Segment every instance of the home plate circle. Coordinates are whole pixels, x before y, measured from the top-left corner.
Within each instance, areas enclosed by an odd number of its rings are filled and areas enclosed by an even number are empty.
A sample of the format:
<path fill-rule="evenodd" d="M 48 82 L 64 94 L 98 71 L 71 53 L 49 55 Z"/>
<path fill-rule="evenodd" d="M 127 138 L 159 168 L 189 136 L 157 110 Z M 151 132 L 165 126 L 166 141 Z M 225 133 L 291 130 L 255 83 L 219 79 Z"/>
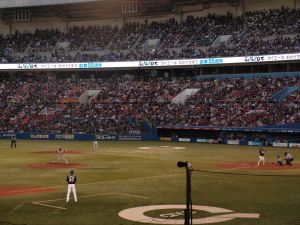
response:
<path fill-rule="evenodd" d="M 184 224 L 185 221 L 182 219 L 169 219 L 182 215 L 182 210 L 186 208 L 186 205 L 154 205 L 150 206 L 145 206 L 126 209 L 120 212 L 119 211 L 119 216 L 125 219 L 133 221 L 142 223 L 155 224 Z M 231 210 L 217 207 L 207 206 L 193 205 L 193 213 L 197 211 L 203 211 L 208 212 L 214 215 L 203 218 L 193 218 L 193 224 L 211 224 L 229 221 L 235 219 L 240 218 L 259 219 L 259 214 L 255 213 L 236 213 Z M 165 214 L 160 215 L 161 218 L 156 218 L 143 215 L 147 212 L 157 210 L 165 210 L 174 209 L 174 213 L 168 213 L 168 219 L 166 219 Z"/>
<path fill-rule="evenodd" d="M 162 149 L 166 150 L 181 149 L 186 149 L 185 147 L 171 146 L 146 146 L 144 147 L 138 147 L 138 149 L 143 150 L 162 150 Z"/>

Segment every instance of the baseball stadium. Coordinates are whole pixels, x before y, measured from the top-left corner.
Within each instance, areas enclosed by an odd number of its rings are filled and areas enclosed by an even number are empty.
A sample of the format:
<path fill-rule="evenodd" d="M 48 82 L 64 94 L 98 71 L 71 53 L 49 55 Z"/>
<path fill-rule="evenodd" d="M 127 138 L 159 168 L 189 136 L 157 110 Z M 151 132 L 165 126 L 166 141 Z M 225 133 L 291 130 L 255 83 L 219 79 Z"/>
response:
<path fill-rule="evenodd" d="M 229 225 L 300 225 L 300 0 L 18 0 L 0 0 L 0 225 L 142 225 L 151 224 L 190 225 L 194 224 Z"/>

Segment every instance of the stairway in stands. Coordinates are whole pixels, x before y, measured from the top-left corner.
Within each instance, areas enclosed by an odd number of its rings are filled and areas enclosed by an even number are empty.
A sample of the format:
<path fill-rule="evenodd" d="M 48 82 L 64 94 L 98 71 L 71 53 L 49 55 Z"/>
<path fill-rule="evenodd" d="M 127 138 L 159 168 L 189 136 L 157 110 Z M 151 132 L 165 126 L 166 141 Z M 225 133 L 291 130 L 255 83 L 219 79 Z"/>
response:
<path fill-rule="evenodd" d="M 286 87 L 280 90 L 271 96 L 271 101 L 278 102 L 282 102 L 283 100 L 294 92 L 298 90 L 299 88 L 300 90 L 300 86 L 289 86 L 291 87 Z"/>

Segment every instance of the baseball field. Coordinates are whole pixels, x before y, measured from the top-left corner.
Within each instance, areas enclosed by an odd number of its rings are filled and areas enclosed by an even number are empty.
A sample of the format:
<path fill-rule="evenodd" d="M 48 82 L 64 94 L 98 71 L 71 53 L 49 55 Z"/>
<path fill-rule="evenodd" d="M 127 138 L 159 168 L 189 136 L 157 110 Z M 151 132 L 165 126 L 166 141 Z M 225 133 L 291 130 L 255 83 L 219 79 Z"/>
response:
<path fill-rule="evenodd" d="M 124 225 L 151 224 L 184 224 L 183 212 L 186 200 L 186 169 L 177 167 L 177 161 L 189 161 L 193 167 L 192 176 L 192 182 L 193 224 L 248 225 L 300 225 L 300 149 L 268 147 L 265 155 L 266 165 L 257 167 L 258 153 L 259 147 L 230 145 L 164 142 L 99 142 L 99 149 L 93 149 L 92 141 L 66 141 L 18 140 L 16 149 L 10 149 L 10 140 L 0 140 L 0 225 L 12 224 L 17 225 Z M 65 181 L 70 169 L 74 169 L 77 180 L 77 188 L 78 202 L 74 202 L 72 194 L 70 202 L 66 202 L 67 185 Z M 292 166 L 278 166 L 273 162 L 278 154 L 283 156 L 286 150 L 296 158 Z M 55 151 L 60 148 L 67 149 L 65 157 L 69 162 L 68 166 L 63 160 L 56 163 L 49 163 L 57 158 Z"/>

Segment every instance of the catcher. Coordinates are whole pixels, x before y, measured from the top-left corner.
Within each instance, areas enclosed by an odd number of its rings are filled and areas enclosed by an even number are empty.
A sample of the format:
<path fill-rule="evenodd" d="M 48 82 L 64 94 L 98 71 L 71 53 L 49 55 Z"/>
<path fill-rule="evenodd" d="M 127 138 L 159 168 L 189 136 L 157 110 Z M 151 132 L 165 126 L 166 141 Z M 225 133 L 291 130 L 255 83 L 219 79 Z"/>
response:
<path fill-rule="evenodd" d="M 52 163 L 56 163 L 61 160 L 64 160 L 67 165 L 69 164 L 68 161 L 64 156 L 64 155 L 67 150 L 65 150 L 61 148 L 60 148 L 56 151 L 57 155 L 57 159 L 54 161 L 49 162 Z"/>
<path fill-rule="evenodd" d="M 278 166 L 283 166 L 283 160 L 282 160 L 280 155 L 277 155 L 275 162 L 274 160 L 273 163 L 277 163 Z"/>

